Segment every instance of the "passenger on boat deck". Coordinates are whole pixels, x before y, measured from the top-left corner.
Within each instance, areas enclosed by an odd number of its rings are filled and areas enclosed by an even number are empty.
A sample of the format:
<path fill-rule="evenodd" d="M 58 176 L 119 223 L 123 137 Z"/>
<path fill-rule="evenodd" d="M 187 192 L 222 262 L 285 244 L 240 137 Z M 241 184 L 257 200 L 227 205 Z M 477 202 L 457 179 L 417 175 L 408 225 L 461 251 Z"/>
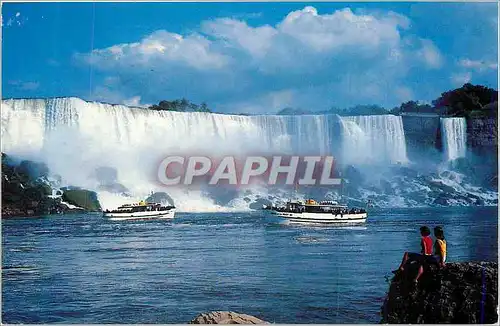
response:
<path fill-rule="evenodd" d="M 431 233 L 429 228 L 427 226 L 423 226 L 420 228 L 421 240 L 421 253 L 417 253 L 405 252 L 401 263 L 398 269 L 392 272 L 395 273 L 400 272 L 404 270 L 404 266 L 409 260 L 418 262 L 420 267 L 417 275 L 415 279 L 416 283 L 423 272 L 423 268 L 422 267 L 426 260 L 426 256 L 432 256 L 432 239 L 430 236 Z"/>

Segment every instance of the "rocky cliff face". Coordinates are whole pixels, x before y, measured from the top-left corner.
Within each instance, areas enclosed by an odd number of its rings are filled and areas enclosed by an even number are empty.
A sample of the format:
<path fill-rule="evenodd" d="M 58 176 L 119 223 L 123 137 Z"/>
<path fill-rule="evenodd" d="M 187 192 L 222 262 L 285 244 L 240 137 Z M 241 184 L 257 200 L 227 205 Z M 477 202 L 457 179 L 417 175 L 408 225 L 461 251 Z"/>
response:
<path fill-rule="evenodd" d="M 496 323 L 498 319 L 498 288 L 497 263 L 486 263 L 448 263 L 444 269 L 431 268 L 425 271 L 417 285 L 413 282 L 416 272 L 416 266 L 407 268 L 404 273 L 396 275 L 392 280 L 388 294 L 382 308 L 382 323 L 450 323 L 457 324 L 480 323 Z"/>
<path fill-rule="evenodd" d="M 485 117 L 481 118 L 472 118 L 467 120 L 467 146 L 473 150 L 477 154 L 482 155 L 489 154 L 493 156 L 497 156 L 498 134 L 497 136 L 498 126 L 498 122 L 496 118 L 490 117 Z"/>
<path fill-rule="evenodd" d="M 436 116 L 416 116 L 408 115 L 402 117 L 403 124 L 406 140 L 408 155 L 410 159 L 414 159 L 423 153 L 428 153 L 437 150 L 442 151 L 440 123 L 440 118 Z M 473 117 L 467 119 L 467 146 L 475 155 L 497 157 L 498 133 L 498 122 L 496 117 Z"/>
<path fill-rule="evenodd" d="M 2 152 L 2 217 L 38 216 L 42 215 L 89 211 L 100 211 L 101 209 L 96 193 L 82 189 L 61 189 L 56 191 L 52 188 L 51 183 L 48 179 L 49 171 L 45 164 L 26 160 L 17 163 L 9 156 Z"/>
<path fill-rule="evenodd" d="M 440 118 L 437 116 L 418 116 L 404 115 L 402 118 L 406 141 L 408 155 L 410 160 L 417 158 L 423 152 L 435 151 L 440 142 Z"/>

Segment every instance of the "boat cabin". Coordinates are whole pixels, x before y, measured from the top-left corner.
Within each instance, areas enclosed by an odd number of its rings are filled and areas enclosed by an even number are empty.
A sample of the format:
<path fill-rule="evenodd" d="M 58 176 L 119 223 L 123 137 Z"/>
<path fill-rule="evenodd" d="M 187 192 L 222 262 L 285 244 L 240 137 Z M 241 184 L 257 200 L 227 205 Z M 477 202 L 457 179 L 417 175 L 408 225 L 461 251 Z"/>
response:
<path fill-rule="evenodd" d="M 110 211 L 106 211 L 106 212 L 115 213 L 133 213 L 137 212 L 156 211 L 162 211 L 169 210 L 175 208 L 174 206 L 163 206 L 159 203 L 149 203 L 141 202 L 138 204 L 126 204 L 121 206 L 114 210 Z"/>
<path fill-rule="evenodd" d="M 293 201 L 287 202 L 283 211 L 303 213 L 301 212 L 314 213 L 343 213 L 343 212 L 347 213 L 347 205 L 341 205 L 336 202 L 332 201 L 327 201 L 317 202 L 311 199 L 307 199 L 305 203 L 298 201 Z"/>

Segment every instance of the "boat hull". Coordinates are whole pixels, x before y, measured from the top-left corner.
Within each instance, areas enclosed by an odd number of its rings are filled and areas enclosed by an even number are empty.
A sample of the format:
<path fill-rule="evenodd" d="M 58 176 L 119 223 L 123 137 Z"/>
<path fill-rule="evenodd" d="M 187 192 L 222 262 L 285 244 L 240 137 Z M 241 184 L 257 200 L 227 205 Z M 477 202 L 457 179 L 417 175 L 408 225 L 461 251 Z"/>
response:
<path fill-rule="evenodd" d="M 271 211 L 271 215 L 276 217 L 280 217 L 286 219 L 289 223 L 296 224 L 340 224 L 365 223 L 367 218 L 367 213 L 347 214 L 337 214 L 337 215 L 329 213 L 306 213 L 308 212 L 299 213 L 285 212 Z"/>
<path fill-rule="evenodd" d="M 104 213 L 103 216 L 111 220 L 126 220 L 149 219 L 173 219 L 175 214 L 174 208 L 169 210 L 161 211 L 149 211 L 129 213 Z"/>

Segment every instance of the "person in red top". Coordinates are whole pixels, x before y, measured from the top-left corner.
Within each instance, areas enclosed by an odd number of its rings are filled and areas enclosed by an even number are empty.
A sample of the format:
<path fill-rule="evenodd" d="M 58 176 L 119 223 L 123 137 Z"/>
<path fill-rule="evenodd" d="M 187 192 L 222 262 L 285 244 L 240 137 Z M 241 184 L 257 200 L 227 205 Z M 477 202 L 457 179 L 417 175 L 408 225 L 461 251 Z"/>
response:
<path fill-rule="evenodd" d="M 417 261 L 420 266 L 418 273 L 414 282 L 418 282 L 419 277 L 422 275 L 423 271 L 422 265 L 424 264 L 426 256 L 431 256 L 433 253 L 433 242 L 430 236 L 431 232 L 427 226 L 423 226 L 420 228 L 421 240 L 421 252 L 417 253 L 405 252 L 403 256 L 402 262 L 397 270 L 393 271 L 395 273 L 403 271 L 406 264 L 408 260 L 413 261 Z"/>

